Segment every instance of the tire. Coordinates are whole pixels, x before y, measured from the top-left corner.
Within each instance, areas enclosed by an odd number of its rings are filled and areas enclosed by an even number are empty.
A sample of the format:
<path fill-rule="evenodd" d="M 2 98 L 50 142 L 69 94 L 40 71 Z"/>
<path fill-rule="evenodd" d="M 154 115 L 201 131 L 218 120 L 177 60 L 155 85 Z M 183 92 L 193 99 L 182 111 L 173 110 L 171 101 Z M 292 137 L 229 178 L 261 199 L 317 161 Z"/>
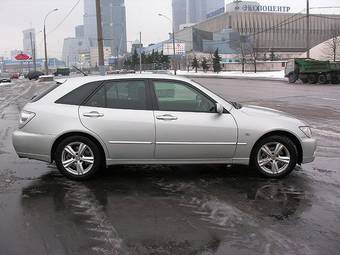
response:
<path fill-rule="evenodd" d="M 283 136 L 271 136 L 265 138 L 261 140 L 254 146 L 251 157 L 251 166 L 255 168 L 261 175 L 266 177 L 279 179 L 284 177 L 291 173 L 294 169 L 297 163 L 298 157 L 298 152 L 296 147 L 292 140 L 287 137 Z M 278 154 L 272 153 L 278 148 L 277 145 L 283 146 Z"/>
<path fill-rule="evenodd" d="M 289 83 L 295 83 L 297 81 L 298 77 L 295 73 L 291 73 L 288 75 L 288 79 Z"/>
<path fill-rule="evenodd" d="M 327 76 L 325 74 L 321 74 L 320 76 L 319 74 L 318 82 L 321 84 L 327 84 L 328 83 Z"/>
<path fill-rule="evenodd" d="M 80 136 L 72 136 L 66 138 L 59 143 L 56 149 L 55 160 L 58 170 L 64 175 L 70 179 L 78 181 L 87 180 L 94 176 L 100 169 L 102 165 L 103 159 L 102 153 L 96 144 L 90 139 L 86 137 Z M 79 150 L 82 145 L 82 152 Z M 67 166 L 65 165 L 70 164 Z"/>
<path fill-rule="evenodd" d="M 333 74 L 331 77 L 331 84 L 338 84 L 339 83 L 339 79 L 338 76 Z"/>
<path fill-rule="evenodd" d="M 316 84 L 318 80 L 318 75 L 314 74 L 310 74 L 309 76 L 308 74 L 308 82 L 311 84 Z"/>
<path fill-rule="evenodd" d="M 308 78 L 301 78 L 301 80 L 303 84 L 307 84 L 308 82 Z"/>

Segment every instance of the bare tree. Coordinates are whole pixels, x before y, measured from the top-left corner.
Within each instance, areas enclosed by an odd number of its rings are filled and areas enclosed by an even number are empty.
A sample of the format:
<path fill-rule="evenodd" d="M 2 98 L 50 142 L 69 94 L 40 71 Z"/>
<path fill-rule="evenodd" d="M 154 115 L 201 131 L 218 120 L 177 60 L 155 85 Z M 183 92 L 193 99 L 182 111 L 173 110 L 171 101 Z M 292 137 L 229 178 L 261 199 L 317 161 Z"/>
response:
<path fill-rule="evenodd" d="M 253 40 L 250 44 L 250 51 L 249 49 L 250 55 L 251 56 L 254 66 L 254 72 L 257 73 L 257 63 L 259 44 L 259 38 L 254 35 Z"/>
<path fill-rule="evenodd" d="M 338 28 L 332 28 L 331 31 L 332 38 L 328 41 L 325 43 L 325 47 L 323 50 L 324 55 L 329 59 L 334 61 L 335 62 L 338 58 L 339 53 L 340 55 L 340 29 Z"/>

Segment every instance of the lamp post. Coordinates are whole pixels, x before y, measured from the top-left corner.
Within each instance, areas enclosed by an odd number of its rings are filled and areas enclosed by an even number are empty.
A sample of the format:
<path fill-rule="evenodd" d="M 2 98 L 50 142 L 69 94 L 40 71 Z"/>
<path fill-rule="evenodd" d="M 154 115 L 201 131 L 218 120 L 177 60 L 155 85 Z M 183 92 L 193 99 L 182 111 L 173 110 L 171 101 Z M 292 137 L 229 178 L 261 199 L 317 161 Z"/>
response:
<path fill-rule="evenodd" d="M 307 55 L 306 53 L 307 58 L 310 58 L 310 7 L 309 0 L 307 0 L 306 16 L 307 28 L 306 45 L 307 51 Z"/>
<path fill-rule="evenodd" d="M 174 73 L 176 76 L 177 72 L 177 67 L 176 54 L 175 41 L 175 37 L 174 24 L 172 20 L 167 16 L 163 14 L 157 14 L 162 17 L 163 17 L 169 21 L 172 25 L 172 35 L 173 51 L 173 61 Z"/>
<path fill-rule="evenodd" d="M 47 14 L 44 19 L 44 43 L 45 59 L 45 73 L 47 76 L 48 72 L 48 65 L 47 48 L 46 31 L 46 20 L 49 15 L 54 12 L 58 11 L 58 9 L 56 8 L 54 9 L 48 13 Z"/>

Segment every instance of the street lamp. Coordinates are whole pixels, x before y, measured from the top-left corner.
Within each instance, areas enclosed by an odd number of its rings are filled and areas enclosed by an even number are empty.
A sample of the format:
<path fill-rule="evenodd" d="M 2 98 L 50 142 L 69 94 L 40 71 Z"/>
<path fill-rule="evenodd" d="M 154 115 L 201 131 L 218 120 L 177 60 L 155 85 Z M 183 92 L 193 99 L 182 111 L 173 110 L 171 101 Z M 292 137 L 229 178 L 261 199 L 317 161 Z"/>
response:
<path fill-rule="evenodd" d="M 174 73 L 176 76 L 177 72 L 177 64 L 176 57 L 175 40 L 174 24 L 173 22 L 169 17 L 163 14 L 158 14 L 158 16 L 163 17 L 169 21 L 172 25 L 172 35 L 173 51 L 173 59 Z"/>
<path fill-rule="evenodd" d="M 47 76 L 48 72 L 48 65 L 47 48 L 46 31 L 46 20 L 49 15 L 54 12 L 58 11 L 58 9 L 56 8 L 54 9 L 48 13 L 47 14 L 44 19 L 44 43 L 45 59 L 45 73 Z"/>

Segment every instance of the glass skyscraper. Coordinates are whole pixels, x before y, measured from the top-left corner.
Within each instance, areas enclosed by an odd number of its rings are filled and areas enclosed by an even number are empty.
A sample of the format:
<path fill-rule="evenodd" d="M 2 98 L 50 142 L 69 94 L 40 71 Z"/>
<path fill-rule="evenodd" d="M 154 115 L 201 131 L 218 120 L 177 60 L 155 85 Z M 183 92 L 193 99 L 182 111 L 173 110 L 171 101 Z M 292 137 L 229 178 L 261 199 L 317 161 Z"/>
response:
<path fill-rule="evenodd" d="M 225 0 L 172 0 L 173 22 L 174 22 L 175 30 L 179 30 L 180 25 L 185 24 L 190 24 L 197 23 L 203 21 L 207 19 L 207 14 L 211 12 L 219 9 L 224 7 Z"/>
<path fill-rule="evenodd" d="M 126 20 L 126 11 L 125 7 L 124 0 L 101 0 L 101 10 L 102 16 L 103 32 L 104 46 L 111 48 L 111 51 L 114 56 L 121 56 L 125 54 L 127 50 Z M 84 37 L 88 42 L 90 47 L 96 47 L 97 45 L 96 4 L 94 0 L 84 0 Z"/>

